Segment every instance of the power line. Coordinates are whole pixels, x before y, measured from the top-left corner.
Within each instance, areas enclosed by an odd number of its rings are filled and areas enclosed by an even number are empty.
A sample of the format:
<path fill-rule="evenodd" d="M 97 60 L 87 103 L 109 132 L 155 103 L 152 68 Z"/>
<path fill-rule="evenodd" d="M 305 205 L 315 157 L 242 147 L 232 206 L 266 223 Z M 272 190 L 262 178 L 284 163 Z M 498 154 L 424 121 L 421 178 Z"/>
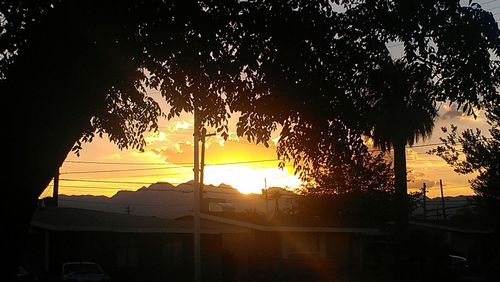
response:
<path fill-rule="evenodd" d="M 262 160 L 244 161 L 231 162 L 223 163 L 208 163 L 204 165 L 206 166 L 221 166 L 226 165 L 243 164 L 258 163 L 265 162 L 280 161 L 277 159 L 266 159 Z"/>
<path fill-rule="evenodd" d="M 440 145 L 444 145 L 447 143 L 443 142 L 439 142 L 441 143 L 422 144 L 421 145 L 405 146 L 408 149 L 418 148 L 425 147 Z M 385 150 L 377 149 L 373 149 L 368 151 L 371 152 L 383 151 Z M 484 138 L 487 140 L 494 139 L 491 137 L 486 137 L 488 138 Z M 461 150 L 457 150 L 458 152 L 462 152 Z M 419 153 L 418 151 L 417 153 Z"/>
<path fill-rule="evenodd" d="M 99 180 L 95 180 L 77 179 L 72 179 L 62 178 L 59 180 L 63 181 L 67 181 L 84 182 L 89 182 L 104 183 L 123 184 L 137 184 L 148 185 L 153 183 L 144 182 L 140 182 L 124 181 L 113 181 Z"/>
<path fill-rule="evenodd" d="M 193 166 L 178 166 L 174 167 L 167 167 L 161 168 L 163 167 L 145 168 L 124 169 L 108 170 L 104 170 L 82 171 L 75 171 L 63 172 L 60 174 L 76 174 L 99 173 L 105 173 L 122 172 L 141 171 L 160 170 L 173 169 L 186 168 L 190 168 Z M 235 162 L 217 163 L 208 163 L 204 165 L 206 166 L 220 166 L 231 165 L 242 164 L 261 163 L 265 162 L 280 161 L 277 159 L 266 159 L 262 160 L 240 161 Z"/>
<path fill-rule="evenodd" d="M 141 162 L 113 162 L 91 161 L 82 161 L 68 160 L 67 163 L 93 164 L 114 165 L 169 165 L 183 165 L 181 166 L 162 168 L 154 168 L 138 169 L 122 170 L 124 171 L 147 170 L 166 169 L 183 168 L 188 167 L 192 167 L 193 163 L 192 162 L 170 163 Z M 205 166 L 231 165 L 236 164 L 240 164 L 255 163 L 264 162 L 279 161 L 279 159 L 264 159 L 262 160 L 238 161 L 234 162 L 210 163 L 205 164 Z M 410 149 L 440 145 L 444 145 L 444 142 L 438 142 L 440 143 L 423 144 L 419 145 L 407 146 L 405 147 Z M 368 152 L 373 152 L 386 151 L 381 149 L 372 149 Z M 254 145 L 245 143 L 239 143 L 237 144 L 244 145 Z M 64 172 L 67 173 L 78 173 L 76 172 Z M 491 138 L 485 138 L 488 139 L 493 139 Z M 416 152 L 419 153 L 424 153 L 422 152 Z M 228 142 L 233 142 L 232 140 Z"/>
<path fill-rule="evenodd" d="M 127 177 L 141 178 L 150 177 L 159 177 L 163 179 L 166 178 L 177 178 L 181 177 L 183 178 L 181 173 L 177 172 L 173 173 L 169 173 L 171 174 L 164 173 L 160 174 L 131 174 L 127 173 L 126 176 Z M 118 176 L 114 175 L 115 176 L 101 176 L 97 179 L 123 179 L 124 176 L 122 175 Z M 158 181 L 161 182 L 165 182 L 163 181 Z"/>
<path fill-rule="evenodd" d="M 95 186 L 91 186 L 71 185 L 60 185 L 60 187 L 67 188 L 81 188 L 88 189 L 107 190 L 117 190 L 127 192 L 136 192 L 140 190 L 129 190 L 125 189 L 122 187 L 109 187 Z M 172 190 L 156 189 L 152 189 L 146 188 L 139 191 L 168 191 L 179 192 L 192 193 L 180 190 Z"/>
<path fill-rule="evenodd" d="M 104 190 L 124 191 L 133 192 L 137 192 L 140 190 L 124 190 L 119 188 L 107 187 L 87 186 L 82 186 L 74 185 L 76 186 L 68 185 L 59 186 L 62 187 L 72 188 L 85 189 Z M 192 193 L 192 191 L 173 190 L 153 189 L 143 189 L 139 191 L 163 192 L 167 192 L 186 193 Z"/>
<path fill-rule="evenodd" d="M 150 162 L 152 163 L 146 162 L 112 162 L 90 161 L 77 161 L 69 160 L 71 161 L 64 161 L 68 163 L 92 164 L 115 165 L 192 165 L 190 166 L 185 166 L 185 167 L 192 167 L 193 162 L 174 163 L 156 163 Z M 228 165 L 237 164 L 256 163 L 261 162 L 280 161 L 277 159 L 264 159 L 260 160 L 240 161 L 233 162 L 213 163 L 208 163 L 205 165 Z M 247 146 L 252 144 L 240 143 Z M 178 167 L 170 167 L 173 168 L 184 167 L 184 166 L 176 166 Z M 162 169 L 160 168 L 147 168 L 150 169 Z M 133 169 L 136 170 L 144 170 L 142 169 Z"/>
<path fill-rule="evenodd" d="M 80 161 L 68 160 L 64 162 L 67 163 L 86 164 L 93 164 L 112 165 L 184 165 L 193 164 L 191 163 L 163 163 L 143 162 L 110 162 L 90 161 Z"/>
<path fill-rule="evenodd" d="M 60 174 L 77 174 L 96 173 L 105 173 L 122 172 L 141 171 L 160 170 L 176 169 L 183 168 L 190 168 L 193 166 L 178 166 L 176 167 L 163 167 L 157 168 L 159 167 L 151 168 L 145 168 L 125 169 L 107 170 L 103 170 L 83 171 L 75 171 L 63 172 Z"/>
<path fill-rule="evenodd" d="M 422 144 L 423 145 L 404 146 L 408 149 L 418 148 L 422 147 L 426 147 L 440 145 L 444 145 L 445 143 L 443 142 L 439 142 L 441 143 Z M 374 152 L 383 151 L 385 150 L 379 149 L 371 149 L 373 150 L 369 150 L 369 152 Z"/>
<path fill-rule="evenodd" d="M 109 205 L 124 206 L 147 206 L 164 207 L 166 208 L 174 206 L 189 206 L 192 204 L 170 204 L 166 205 L 160 204 L 151 204 L 131 203 L 113 203 L 93 201 L 82 200 L 72 199 L 67 199 L 63 198 L 59 200 L 61 201 L 72 202 L 86 203 L 91 204 Z"/>
<path fill-rule="evenodd" d="M 124 190 L 119 188 L 108 187 L 88 186 L 82 186 L 74 185 L 76 186 L 68 185 L 63 185 L 59 187 L 75 188 L 84 189 L 105 190 L 115 190 L 133 192 L 140 192 L 138 191 L 140 190 Z M 170 192 L 183 193 L 187 194 L 189 193 L 193 193 L 193 191 L 174 190 L 154 189 L 149 188 L 145 189 L 139 191 L 141 191 L 154 192 Z M 242 194 L 242 193 L 235 189 L 234 191 L 212 191 L 208 190 L 203 192 L 204 193 L 211 193 L 230 194 L 234 194 L 238 195 Z M 219 189 L 223 189 L 225 188 L 221 188 Z"/>
<path fill-rule="evenodd" d="M 445 186 L 442 188 L 449 190 L 463 188 L 472 188 L 468 185 L 463 185 L 465 186 Z M 433 188 L 429 188 L 427 189 L 434 190 L 441 189 L 438 187 L 431 187 Z"/>

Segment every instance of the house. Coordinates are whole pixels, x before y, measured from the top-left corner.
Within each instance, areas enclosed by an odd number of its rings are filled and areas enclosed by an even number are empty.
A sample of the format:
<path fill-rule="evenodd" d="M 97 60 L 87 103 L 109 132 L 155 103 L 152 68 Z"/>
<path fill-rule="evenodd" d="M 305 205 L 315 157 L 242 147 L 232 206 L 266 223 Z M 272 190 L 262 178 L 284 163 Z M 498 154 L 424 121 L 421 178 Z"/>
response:
<path fill-rule="evenodd" d="M 66 261 L 83 260 L 97 262 L 110 274 L 114 281 L 165 281 L 170 278 L 176 281 L 191 281 L 193 265 L 192 255 L 193 251 L 193 227 L 190 223 L 149 216 L 139 216 L 71 208 L 60 208 L 52 207 L 37 210 L 34 215 L 29 233 L 24 264 L 33 272 L 38 273 L 46 272 L 56 276 L 62 263 Z M 221 276 L 221 243 L 220 238 L 221 234 L 234 234 L 249 233 L 247 229 L 215 222 L 203 222 L 201 227 L 203 249 L 202 254 L 205 269 L 204 276 L 211 280 Z"/>
<path fill-rule="evenodd" d="M 411 221 L 410 224 L 415 228 L 423 229 L 434 234 L 437 234 L 443 238 L 445 242 L 451 249 L 454 254 L 466 257 L 468 260 L 472 271 L 483 273 L 489 273 L 492 268 L 496 268 L 496 275 L 500 275 L 500 267 L 491 265 L 500 263 L 500 236 L 493 230 L 471 225 L 459 225 L 444 221 Z"/>
<path fill-rule="evenodd" d="M 230 258 L 231 266 L 236 281 L 335 281 L 341 275 L 353 271 L 357 272 L 363 269 L 367 257 L 373 256 L 373 252 L 365 253 L 386 236 L 378 229 L 368 228 L 339 227 L 292 224 L 281 225 L 277 222 L 268 222 L 261 219 L 253 220 L 244 214 L 239 213 L 239 218 L 235 219 L 207 214 L 201 214 L 202 222 L 216 222 L 247 229 L 250 233 L 242 234 L 221 234 L 223 253 Z M 192 222 L 192 213 L 177 218 L 178 221 Z"/>
<path fill-rule="evenodd" d="M 38 209 L 32 221 L 24 264 L 40 272 L 57 273 L 62 262 L 73 260 L 89 260 L 97 262 L 112 276 L 115 281 L 193 281 L 193 214 L 186 214 L 173 220 L 155 217 L 139 216 L 69 208 L 52 208 Z M 287 281 L 291 278 L 312 281 L 328 281 L 350 271 L 360 271 L 374 256 L 373 247 L 385 236 L 381 231 L 373 228 L 365 228 L 268 224 L 264 222 L 256 222 L 221 217 L 202 213 L 201 218 L 202 274 L 204 281 Z"/>

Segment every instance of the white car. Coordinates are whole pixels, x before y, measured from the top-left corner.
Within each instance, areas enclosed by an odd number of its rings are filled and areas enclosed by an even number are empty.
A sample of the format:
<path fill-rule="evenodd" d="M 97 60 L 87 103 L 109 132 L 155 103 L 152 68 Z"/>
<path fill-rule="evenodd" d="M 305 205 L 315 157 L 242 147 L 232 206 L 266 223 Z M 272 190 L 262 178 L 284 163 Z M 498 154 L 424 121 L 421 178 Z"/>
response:
<path fill-rule="evenodd" d="M 67 262 L 63 263 L 61 272 L 62 280 L 63 281 L 79 282 L 82 281 L 99 281 L 101 282 L 110 281 L 110 278 L 99 265 L 93 262 Z"/>
<path fill-rule="evenodd" d="M 450 270 L 454 273 L 458 273 L 459 274 L 464 272 L 468 270 L 469 264 L 467 258 L 455 255 L 448 255 L 448 266 Z"/>

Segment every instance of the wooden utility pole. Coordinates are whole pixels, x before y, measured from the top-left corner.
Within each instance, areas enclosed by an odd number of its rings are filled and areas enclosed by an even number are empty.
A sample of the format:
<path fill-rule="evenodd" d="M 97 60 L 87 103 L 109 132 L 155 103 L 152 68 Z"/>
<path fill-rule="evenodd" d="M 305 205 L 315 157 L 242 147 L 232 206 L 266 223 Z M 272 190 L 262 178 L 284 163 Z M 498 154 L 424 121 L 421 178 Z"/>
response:
<path fill-rule="evenodd" d="M 205 157 L 205 149 L 206 137 L 214 136 L 216 135 L 215 133 L 207 134 L 206 132 L 206 128 L 202 128 L 201 131 L 201 152 L 200 171 L 200 177 L 199 181 L 200 189 L 200 203 L 204 204 L 203 203 L 203 197 L 204 181 L 204 177 Z"/>
<path fill-rule="evenodd" d="M 427 217 L 426 200 L 426 183 L 423 183 L 423 188 L 422 186 L 423 194 L 423 218 L 425 221 Z"/>
<path fill-rule="evenodd" d="M 264 178 L 264 186 L 265 196 L 266 212 L 266 216 L 270 215 L 269 214 L 268 196 L 267 181 L 267 180 L 268 179 Z"/>
<path fill-rule="evenodd" d="M 194 174 L 193 190 L 194 192 L 194 203 L 193 207 L 194 215 L 193 219 L 194 225 L 194 264 L 194 274 L 195 282 L 201 282 L 201 247 L 200 238 L 201 240 L 200 231 L 200 198 L 199 175 L 199 148 L 200 126 L 197 115 L 197 109 L 195 104 L 194 111 Z"/>
<path fill-rule="evenodd" d="M 441 195 L 442 209 L 443 219 L 445 220 L 447 219 L 446 214 L 445 207 L 445 203 L 443 189 L 442 181 L 440 178 L 440 189 Z"/>
<path fill-rule="evenodd" d="M 59 168 L 57 168 L 57 170 L 54 176 L 53 182 L 54 180 L 53 187 L 53 199 L 55 207 L 58 207 L 58 203 L 59 185 L 59 174 L 60 176 Z"/>

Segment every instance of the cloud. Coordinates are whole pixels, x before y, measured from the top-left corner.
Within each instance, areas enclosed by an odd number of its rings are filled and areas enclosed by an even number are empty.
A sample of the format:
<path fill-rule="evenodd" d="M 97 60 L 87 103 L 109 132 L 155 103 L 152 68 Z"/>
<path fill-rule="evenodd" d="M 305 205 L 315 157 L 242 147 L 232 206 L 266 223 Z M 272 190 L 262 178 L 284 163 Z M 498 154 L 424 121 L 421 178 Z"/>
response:
<path fill-rule="evenodd" d="M 475 118 L 474 115 L 469 115 L 458 108 L 456 104 L 448 105 L 450 104 L 443 104 L 440 108 L 439 112 L 438 113 L 440 119 L 446 121 L 455 121 L 460 120 L 473 122 L 477 122 L 482 120 L 482 118 L 481 111 L 477 109 L 474 109 L 474 114 L 475 112 L 476 116 Z"/>
<path fill-rule="evenodd" d="M 176 131 L 180 129 L 184 129 L 183 130 L 187 129 L 191 127 L 191 123 L 184 120 L 180 120 L 180 121 L 173 122 L 175 123 L 171 126 L 172 131 Z"/>
<path fill-rule="evenodd" d="M 179 142 L 174 145 L 175 146 L 153 149 L 163 158 L 164 158 L 166 162 L 174 164 L 179 163 L 192 163 L 193 161 L 194 151 L 192 145 L 184 142 Z"/>
<path fill-rule="evenodd" d="M 425 182 L 427 189 L 431 188 L 435 188 L 439 187 L 439 179 L 434 179 L 422 178 L 426 175 L 422 173 L 420 173 L 420 177 L 417 176 L 413 178 L 411 176 L 409 177 L 408 188 L 411 191 L 421 191 L 422 187 Z"/>
<path fill-rule="evenodd" d="M 277 159 L 275 145 L 271 143 L 268 148 L 262 145 L 257 145 L 243 141 L 238 142 L 236 141 L 228 140 L 224 142 L 217 142 L 221 140 L 214 139 L 214 141 L 207 145 L 205 152 L 205 163 L 210 164 L 234 162 L 239 162 L 263 160 Z M 162 156 L 168 163 L 189 163 L 193 161 L 194 149 L 191 143 L 183 142 L 179 142 L 171 146 L 159 148 L 150 148 L 149 150 Z"/>
<path fill-rule="evenodd" d="M 452 120 L 462 116 L 463 114 L 464 113 L 460 110 L 458 110 L 455 104 L 452 104 L 451 106 L 447 104 L 443 104 L 439 111 L 439 117 L 444 120 Z"/>
<path fill-rule="evenodd" d="M 151 145 L 157 143 L 162 142 L 167 140 L 166 133 L 162 131 L 157 131 L 159 132 L 151 132 L 144 138 L 146 142 L 147 145 Z"/>

